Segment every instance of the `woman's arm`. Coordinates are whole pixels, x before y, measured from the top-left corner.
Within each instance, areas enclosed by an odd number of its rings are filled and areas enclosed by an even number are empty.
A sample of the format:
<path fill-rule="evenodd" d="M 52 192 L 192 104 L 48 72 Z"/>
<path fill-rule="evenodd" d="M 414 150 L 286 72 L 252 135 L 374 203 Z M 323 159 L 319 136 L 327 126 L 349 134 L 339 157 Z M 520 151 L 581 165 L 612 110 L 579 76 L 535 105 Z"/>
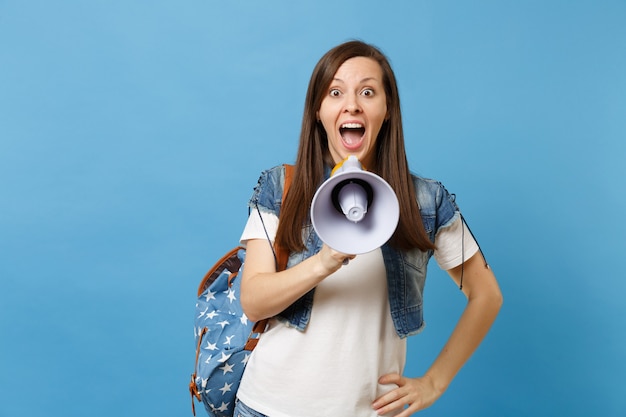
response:
<path fill-rule="evenodd" d="M 468 301 L 466 307 L 451 336 L 436 360 L 426 374 L 434 381 L 435 385 L 441 392 L 445 391 L 455 375 L 465 363 L 480 344 L 495 320 L 503 302 L 503 298 L 495 277 L 491 269 L 487 266 L 482 256 L 479 252 L 465 263 L 463 277 L 463 291 Z M 457 285 L 460 285 L 461 271 L 461 265 L 448 272 Z"/>
<path fill-rule="evenodd" d="M 380 384 L 397 384 L 398 388 L 384 395 L 373 403 L 373 407 L 381 414 L 409 405 L 409 407 L 397 417 L 406 417 L 433 404 L 445 391 L 454 377 L 476 349 L 484 338 L 495 319 L 503 302 L 503 298 L 493 272 L 486 266 L 480 251 L 465 262 L 463 274 L 463 291 L 468 301 L 466 307 L 449 339 L 432 365 L 423 377 L 412 379 L 396 374 L 391 374 L 381 377 Z M 461 265 L 448 271 L 453 280 L 459 285 L 461 276 Z"/>
<path fill-rule="evenodd" d="M 246 256 L 242 278 L 241 303 L 246 316 L 254 322 L 273 316 L 283 311 L 301 297 L 342 266 L 345 258 L 353 259 L 353 256 L 337 252 L 324 245 L 319 253 L 284 271 L 276 272 L 274 255 L 268 241 L 263 239 L 252 239 L 247 242 Z"/>

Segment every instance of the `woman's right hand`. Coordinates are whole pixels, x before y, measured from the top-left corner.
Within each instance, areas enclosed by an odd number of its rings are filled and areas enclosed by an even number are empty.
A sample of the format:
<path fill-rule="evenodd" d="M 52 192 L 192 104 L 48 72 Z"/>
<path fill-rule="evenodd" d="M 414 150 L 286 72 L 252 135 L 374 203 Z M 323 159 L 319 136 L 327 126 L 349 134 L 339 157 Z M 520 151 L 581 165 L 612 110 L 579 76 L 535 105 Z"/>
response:
<path fill-rule="evenodd" d="M 320 251 L 317 255 L 321 264 L 322 268 L 326 271 L 325 275 L 328 276 L 335 272 L 343 266 L 347 265 L 350 260 L 354 259 L 357 255 L 346 254 L 335 250 L 324 244 Z"/>

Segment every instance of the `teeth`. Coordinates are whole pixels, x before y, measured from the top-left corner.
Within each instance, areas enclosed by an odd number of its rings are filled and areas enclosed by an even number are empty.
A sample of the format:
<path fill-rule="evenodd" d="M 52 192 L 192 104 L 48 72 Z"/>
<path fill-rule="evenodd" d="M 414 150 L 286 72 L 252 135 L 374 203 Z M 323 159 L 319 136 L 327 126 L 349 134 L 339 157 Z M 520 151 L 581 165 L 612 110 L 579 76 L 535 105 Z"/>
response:
<path fill-rule="evenodd" d="M 341 128 L 346 128 L 350 129 L 363 128 L 363 125 L 359 123 L 346 123 L 341 125 Z"/>

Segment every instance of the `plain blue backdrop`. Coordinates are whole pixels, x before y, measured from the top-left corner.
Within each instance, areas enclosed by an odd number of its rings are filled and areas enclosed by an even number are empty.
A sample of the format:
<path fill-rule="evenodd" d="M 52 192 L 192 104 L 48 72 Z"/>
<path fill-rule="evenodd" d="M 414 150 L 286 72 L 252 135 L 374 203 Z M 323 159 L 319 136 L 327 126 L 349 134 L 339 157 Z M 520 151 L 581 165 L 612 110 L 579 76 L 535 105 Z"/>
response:
<path fill-rule="evenodd" d="M 246 203 L 261 170 L 294 160 L 306 87 L 313 65 L 331 46 L 356 37 L 379 46 L 390 58 L 399 82 L 410 163 L 415 173 L 442 181 L 456 197 L 501 284 L 506 303 L 491 332 L 439 402 L 420 416 L 623 416 L 626 410 L 624 377 L 626 373 L 624 279 L 626 120 L 626 1 L 381 1 L 105 0 L 0 1 L 0 416 L 190 416 L 188 385 L 194 358 L 193 321 L 194 295 L 200 279 L 216 258 L 236 244 L 247 215 Z M 463 295 L 433 262 L 426 288 L 426 331 L 410 339 L 406 375 L 420 375 L 435 358 L 463 308 Z"/>

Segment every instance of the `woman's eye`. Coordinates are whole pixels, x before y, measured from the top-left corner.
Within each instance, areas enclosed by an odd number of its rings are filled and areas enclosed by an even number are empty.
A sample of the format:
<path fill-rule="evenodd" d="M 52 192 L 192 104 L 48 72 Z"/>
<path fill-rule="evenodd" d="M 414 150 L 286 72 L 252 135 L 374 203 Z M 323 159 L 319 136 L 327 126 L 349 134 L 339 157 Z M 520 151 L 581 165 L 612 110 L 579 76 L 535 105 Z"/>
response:
<path fill-rule="evenodd" d="M 336 97 L 340 96 L 341 92 L 337 89 L 331 89 L 329 94 L 331 95 L 329 96 Z"/>
<path fill-rule="evenodd" d="M 362 94 L 365 96 L 372 96 L 374 95 L 374 91 L 371 89 L 366 89 L 362 91 Z"/>

